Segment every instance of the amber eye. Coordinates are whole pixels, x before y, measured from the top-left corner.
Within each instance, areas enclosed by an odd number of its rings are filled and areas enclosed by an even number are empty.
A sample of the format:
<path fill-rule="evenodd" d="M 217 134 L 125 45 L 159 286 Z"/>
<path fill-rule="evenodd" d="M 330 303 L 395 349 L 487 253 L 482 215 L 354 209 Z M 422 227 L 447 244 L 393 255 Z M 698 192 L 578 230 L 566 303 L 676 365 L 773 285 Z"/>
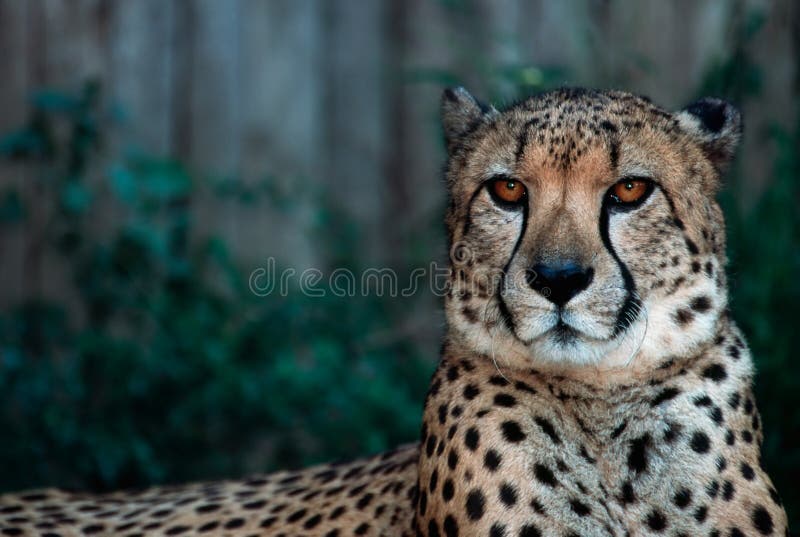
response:
<path fill-rule="evenodd" d="M 508 206 L 517 206 L 521 205 L 525 198 L 527 193 L 525 186 L 521 182 L 509 177 L 500 177 L 491 181 L 489 185 L 489 191 L 495 201 L 501 205 Z"/>
<path fill-rule="evenodd" d="M 644 200 L 648 194 L 652 191 L 652 183 L 650 180 L 641 178 L 626 178 L 613 185 L 609 191 L 609 196 L 613 202 L 619 205 L 629 205 L 636 204 Z"/>

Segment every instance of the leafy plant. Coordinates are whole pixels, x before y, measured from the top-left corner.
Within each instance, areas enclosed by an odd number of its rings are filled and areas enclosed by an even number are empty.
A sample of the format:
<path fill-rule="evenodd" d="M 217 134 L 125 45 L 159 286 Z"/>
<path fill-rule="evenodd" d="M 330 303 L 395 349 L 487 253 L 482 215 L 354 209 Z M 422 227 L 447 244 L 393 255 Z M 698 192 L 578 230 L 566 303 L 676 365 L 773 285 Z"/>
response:
<path fill-rule="evenodd" d="M 268 180 L 250 190 L 213 185 L 192 176 L 178 162 L 132 155 L 110 162 L 107 172 L 94 177 L 106 133 L 113 129 L 113 117 L 103 111 L 97 86 L 89 84 L 79 96 L 47 91 L 34 96 L 29 123 L 0 141 L 0 155 L 33 171 L 28 188 L 6 191 L 0 210 L 3 226 L 30 225 L 41 231 L 33 240 L 60 253 L 70 276 L 69 302 L 35 295 L 0 316 L 0 388 L 5 398 L 0 410 L 0 427 L 14 440 L 0 444 L 1 489 L 15 489 L 47 484 L 103 489 L 242 474 L 381 450 L 416 437 L 424 392 L 433 364 L 402 338 L 375 342 L 373 334 L 389 331 L 396 323 L 396 308 L 379 297 L 308 297 L 297 289 L 260 298 L 250 291 L 247 275 L 219 238 L 196 236 L 192 200 L 201 192 L 250 203 L 287 205 Z M 107 230 L 90 224 L 104 195 L 119 207 L 122 217 Z M 344 263 L 355 235 L 320 235 Z M 345 217 L 328 208 L 319 214 L 350 230 Z M 333 226 L 318 225 L 319 234 Z"/>

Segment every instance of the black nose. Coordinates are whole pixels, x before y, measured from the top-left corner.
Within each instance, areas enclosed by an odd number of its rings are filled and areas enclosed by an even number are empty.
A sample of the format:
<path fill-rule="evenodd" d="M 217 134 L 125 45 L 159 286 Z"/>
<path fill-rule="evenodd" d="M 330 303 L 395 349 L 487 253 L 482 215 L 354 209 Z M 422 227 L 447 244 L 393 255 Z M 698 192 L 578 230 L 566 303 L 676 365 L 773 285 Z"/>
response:
<path fill-rule="evenodd" d="M 573 262 L 564 262 L 551 264 L 536 264 L 526 273 L 526 279 L 529 285 L 549 300 L 558 306 L 563 306 L 573 297 L 588 287 L 592 280 L 594 271 L 591 267 L 585 268 Z"/>

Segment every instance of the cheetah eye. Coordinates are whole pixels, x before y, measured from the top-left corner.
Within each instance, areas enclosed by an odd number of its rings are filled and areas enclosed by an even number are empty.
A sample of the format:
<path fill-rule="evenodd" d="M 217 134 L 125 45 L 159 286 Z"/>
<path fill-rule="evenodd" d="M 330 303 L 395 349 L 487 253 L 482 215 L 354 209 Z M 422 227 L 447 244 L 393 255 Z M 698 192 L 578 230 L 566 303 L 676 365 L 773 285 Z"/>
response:
<path fill-rule="evenodd" d="M 607 197 L 610 203 L 621 208 L 633 208 L 641 204 L 649 195 L 653 189 L 653 183 L 649 178 L 635 177 L 628 177 L 619 181 L 612 186 L 607 193 Z"/>
<path fill-rule="evenodd" d="M 505 209 L 518 209 L 523 205 L 527 197 L 527 188 L 519 181 L 507 176 L 498 176 L 488 181 L 487 188 L 494 202 L 501 207 Z"/>

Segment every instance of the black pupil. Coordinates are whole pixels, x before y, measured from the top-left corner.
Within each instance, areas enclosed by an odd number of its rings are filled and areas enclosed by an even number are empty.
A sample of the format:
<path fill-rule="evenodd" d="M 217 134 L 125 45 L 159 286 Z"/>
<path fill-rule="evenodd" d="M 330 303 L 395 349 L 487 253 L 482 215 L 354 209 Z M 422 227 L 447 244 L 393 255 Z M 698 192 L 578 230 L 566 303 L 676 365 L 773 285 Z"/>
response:
<path fill-rule="evenodd" d="M 629 182 L 625 184 L 625 188 L 628 190 L 632 190 L 634 187 L 634 186 L 632 182 Z"/>
<path fill-rule="evenodd" d="M 515 187 L 515 182 L 511 181 L 508 181 L 506 184 L 506 188 L 510 190 L 513 190 Z"/>

